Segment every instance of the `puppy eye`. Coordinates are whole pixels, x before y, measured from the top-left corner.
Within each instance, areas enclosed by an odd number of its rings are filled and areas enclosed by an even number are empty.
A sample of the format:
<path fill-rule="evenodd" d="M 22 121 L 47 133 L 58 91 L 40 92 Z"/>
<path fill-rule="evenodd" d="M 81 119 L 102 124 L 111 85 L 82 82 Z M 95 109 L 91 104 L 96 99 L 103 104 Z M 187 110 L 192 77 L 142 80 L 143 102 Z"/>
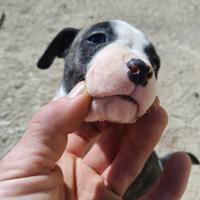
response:
<path fill-rule="evenodd" d="M 87 38 L 88 41 L 95 44 L 101 44 L 106 42 L 106 35 L 102 33 L 97 33 Z"/>

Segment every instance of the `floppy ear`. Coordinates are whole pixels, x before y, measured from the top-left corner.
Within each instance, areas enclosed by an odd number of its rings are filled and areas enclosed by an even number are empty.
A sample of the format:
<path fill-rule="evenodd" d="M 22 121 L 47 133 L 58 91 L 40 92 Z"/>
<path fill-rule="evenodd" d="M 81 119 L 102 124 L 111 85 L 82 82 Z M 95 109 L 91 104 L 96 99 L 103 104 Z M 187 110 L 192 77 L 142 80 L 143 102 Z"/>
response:
<path fill-rule="evenodd" d="M 69 28 L 65 28 L 59 32 L 51 42 L 39 60 L 37 64 L 38 68 L 43 69 L 49 68 L 50 66 L 53 62 L 56 56 L 60 58 L 62 58 L 64 57 L 64 53 L 67 48 L 69 48 L 69 47 L 79 31 L 79 29 Z"/>

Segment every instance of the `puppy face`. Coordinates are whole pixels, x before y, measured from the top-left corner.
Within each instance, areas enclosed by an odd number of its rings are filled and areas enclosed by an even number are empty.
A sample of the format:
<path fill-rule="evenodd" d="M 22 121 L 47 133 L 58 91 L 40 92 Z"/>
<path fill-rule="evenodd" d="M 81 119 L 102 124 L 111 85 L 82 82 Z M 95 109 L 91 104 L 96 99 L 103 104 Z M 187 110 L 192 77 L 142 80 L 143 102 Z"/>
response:
<path fill-rule="evenodd" d="M 63 84 L 60 89 L 58 95 L 68 93 L 79 81 L 86 80 L 87 88 L 88 92 L 93 98 L 91 109 L 86 121 L 109 121 L 123 123 L 132 123 L 139 117 L 143 115 L 152 104 L 155 98 L 156 84 L 157 75 L 160 65 L 160 61 L 153 46 L 142 32 L 130 25 L 124 22 L 115 20 L 115 21 L 104 22 L 96 24 L 86 29 L 81 30 L 73 29 L 65 29 L 58 34 L 50 44 L 38 63 L 39 68 L 46 68 L 50 66 L 56 56 L 64 58 L 65 62 Z"/>

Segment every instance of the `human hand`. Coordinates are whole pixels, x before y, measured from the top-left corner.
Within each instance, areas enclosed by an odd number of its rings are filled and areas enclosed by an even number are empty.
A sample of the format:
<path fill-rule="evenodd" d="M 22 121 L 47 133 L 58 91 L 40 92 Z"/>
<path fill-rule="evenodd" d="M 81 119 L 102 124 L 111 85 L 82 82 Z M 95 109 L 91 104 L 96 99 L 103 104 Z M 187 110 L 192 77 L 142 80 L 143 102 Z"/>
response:
<path fill-rule="evenodd" d="M 97 123 L 95 126 L 83 122 L 89 110 L 91 99 L 85 90 L 83 92 L 83 84 L 79 84 L 72 92 L 69 97 L 65 97 L 59 100 L 52 102 L 41 108 L 39 112 L 33 117 L 24 135 L 18 143 L 0 162 L 0 200 L 10 199 L 21 200 L 25 199 L 50 200 L 89 200 L 93 199 L 98 200 L 121 200 L 123 194 L 129 185 L 138 175 L 142 169 L 146 160 L 153 150 L 161 135 L 167 123 L 167 116 L 164 110 L 158 104 L 153 106 L 149 111 L 134 124 L 130 125 L 106 124 L 101 125 Z M 185 154 L 179 153 L 174 155 L 167 165 L 159 181 L 147 196 L 139 200 L 153 200 L 157 199 L 178 200 L 184 192 L 188 179 L 191 164 L 189 159 Z"/>

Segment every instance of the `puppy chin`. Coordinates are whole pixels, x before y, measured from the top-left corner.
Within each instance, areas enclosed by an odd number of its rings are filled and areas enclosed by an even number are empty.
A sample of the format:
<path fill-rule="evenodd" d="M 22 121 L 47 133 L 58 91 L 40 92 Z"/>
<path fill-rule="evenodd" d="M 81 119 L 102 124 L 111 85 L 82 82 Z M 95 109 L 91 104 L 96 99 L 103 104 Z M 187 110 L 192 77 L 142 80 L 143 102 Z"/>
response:
<path fill-rule="evenodd" d="M 97 98 L 93 99 L 90 111 L 85 121 L 89 122 L 100 121 L 105 121 L 119 123 L 127 124 L 128 123 L 133 123 L 136 121 L 138 114 L 138 107 L 137 103 L 134 103 L 123 99 L 118 96 L 109 96 L 111 97 Z"/>

